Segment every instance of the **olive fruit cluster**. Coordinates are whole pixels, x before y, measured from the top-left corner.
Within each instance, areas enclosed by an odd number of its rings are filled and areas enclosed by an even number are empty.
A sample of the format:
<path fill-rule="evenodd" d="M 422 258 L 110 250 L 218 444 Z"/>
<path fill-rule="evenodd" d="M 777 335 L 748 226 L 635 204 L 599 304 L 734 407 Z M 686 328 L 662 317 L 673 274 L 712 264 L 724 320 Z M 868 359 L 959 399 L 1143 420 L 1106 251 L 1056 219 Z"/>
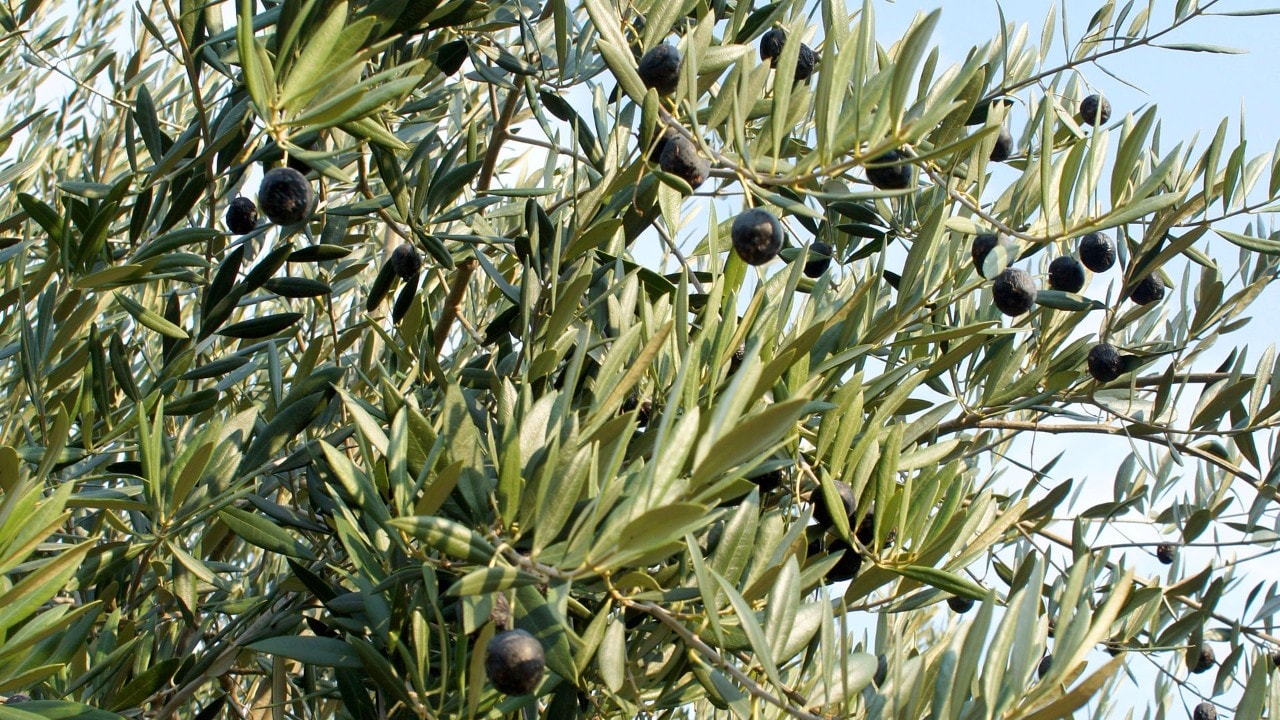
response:
<path fill-rule="evenodd" d="M 1050 289 L 1070 293 L 1078 293 L 1084 288 L 1086 281 L 1085 269 L 1097 273 L 1105 272 L 1116 263 L 1116 249 L 1112 239 L 1101 233 L 1093 232 L 1080 237 L 1077 251 L 1078 259 L 1067 255 L 1060 256 L 1051 262 L 1048 275 Z"/>
<path fill-rule="evenodd" d="M 663 171 L 679 177 L 687 182 L 691 189 L 696 190 L 708 178 L 710 171 L 710 162 L 702 156 L 696 145 L 684 135 L 678 133 L 664 139 L 659 157 L 659 165 Z"/>
<path fill-rule="evenodd" d="M 663 171 L 682 179 L 694 190 L 701 186 L 710 175 L 710 161 L 702 155 L 697 145 L 687 135 L 672 127 L 666 127 L 647 150 L 645 159 L 651 162 L 656 162 Z"/>
<path fill-rule="evenodd" d="M 1196 648 L 1189 648 L 1186 652 L 1186 660 L 1189 671 L 1194 674 L 1201 674 L 1206 672 L 1213 668 L 1216 664 L 1216 656 L 1211 646 L 1207 644 L 1201 644 L 1197 653 Z"/>
<path fill-rule="evenodd" d="M 835 479 L 834 484 L 839 500 L 839 506 L 833 508 L 826 502 L 826 497 L 819 488 L 814 490 L 813 516 L 822 532 L 834 524 L 835 513 L 841 513 L 849 519 L 851 525 L 856 516 L 857 502 L 852 489 L 847 483 Z M 863 562 L 863 557 L 858 548 L 840 538 L 827 541 L 826 548 L 829 553 L 844 551 L 843 555 L 827 572 L 828 579 L 832 581 L 850 580 L 858 574 Z M 853 533 L 858 543 L 867 548 L 872 548 L 876 541 L 876 518 L 874 512 L 868 512 L 857 525 Z M 891 529 L 885 538 L 885 544 L 892 544 L 896 537 L 896 531 Z"/>
<path fill-rule="evenodd" d="M 1217 715 L 1216 707 L 1211 702 L 1203 701 L 1194 707 L 1192 716 L 1194 720 L 1217 720 Z"/>
<path fill-rule="evenodd" d="M 1105 272 L 1115 264 L 1117 255 L 1115 245 L 1109 237 L 1103 234 L 1095 232 L 1084 235 L 1080 240 L 1078 251 L 1081 262 L 1091 271 L 1097 273 Z"/>
<path fill-rule="evenodd" d="M 392 312 L 393 322 L 399 323 L 407 313 L 418 290 L 422 259 L 415 247 L 408 243 L 403 243 L 394 249 L 390 256 L 380 269 L 370 290 L 366 303 L 366 310 L 372 312 L 382 301 L 388 293 L 394 280 L 398 277 L 404 284 L 395 301 Z"/>
<path fill-rule="evenodd" d="M 762 61 L 768 61 L 771 67 L 775 67 L 785 45 L 787 37 L 786 31 L 781 28 L 774 27 L 762 34 L 759 51 Z M 806 80 L 812 75 L 816 62 L 816 54 L 807 44 L 801 43 L 794 71 L 794 81 L 798 82 Z"/>
<path fill-rule="evenodd" d="M 545 669 L 545 652 L 540 642 L 528 631 L 521 629 L 511 629 L 496 634 L 486 646 L 485 665 L 486 674 L 495 688 L 508 695 L 525 695 L 534 692 L 541 683 Z"/>
<path fill-rule="evenodd" d="M 274 224 L 283 226 L 294 225 L 307 219 L 312 211 L 315 198 L 311 184 L 301 172 L 289 167 L 278 167 L 265 172 L 259 187 L 257 203 L 247 197 L 237 196 L 228 203 L 224 218 L 228 230 L 237 235 L 244 235 L 256 229 L 259 221 L 259 209 Z"/>
<path fill-rule="evenodd" d="M 1078 293 L 1084 284 L 1083 267 L 1095 273 L 1105 272 L 1115 265 L 1117 257 L 1116 247 L 1112 239 L 1102 233 L 1092 232 L 1081 237 L 1078 247 L 1079 263 L 1066 256 L 1055 259 L 1050 268 L 1050 281 L 1052 289 Z M 1162 300 L 1166 288 L 1161 275 L 1153 272 L 1143 277 L 1130 291 L 1129 299 L 1139 305 L 1146 305 Z"/>
<path fill-rule="evenodd" d="M 865 169 L 868 181 L 876 188 L 882 190 L 900 190 L 910 188 L 912 181 L 912 165 L 908 162 L 909 158 L 906 154 L 899 150 L 891 150 L 867 161 Z"/>
<path fill-rule="evenodd" d="M 1111 105 L 1105 97 L 1097 94 L 1091 94 L 1082 100 L 1079 107 L 1079 114 L 1082 120 L 1089 125 L 1095 127 L 1105 123 L 1111 118 Z"/>
<path fill-rule="evenodd" d="M 304 175 L 296 169 L 288 167 L 280 167 L 271 170 L 264 174 L 259 188 L 258 199 L 262 212 L 276 225 L 291 225 L 299 223 L 307 219 L 311 212 L 314 199 L 314 193 L 310 184 Z"/>
<path fill-rule="evenodd" d="M 1078 294 L 1086 284 L 1085 268 L 1096 273 L 1105 272 L 1115 265 L 1117 256 L 1116 247 L 1112 239 L 1101 233 L 1093 232 L 1081 237 L 1078 246 L 1078 258 L 1065 255 L 1055 258 L 1050 264 L 1048 271 L 1048 285 L 1051 290 Z M 1007 268 L 993 279 L 992 289 L 993 301 L 1004 315 L 1017 316 L 1029 311 L 1036 300 L 1036 287 L 1030 275 L 1016 268 Z M 1089 372 L 1099 382 L 1107 383 L 1118 379 L 1126 370 L 1129 359 L 1108 343 L 1100 343 L 1090 350 L 1087 360 Z M 1127 297 L 1136 304 L 1145 305 L 1157 302 L 1163 298 L 1165 291 L 1164 281 L 1158 273 L 1153 272 L 1145 276 L 1134 285 Z M 972 263 L 980 276 L 986 277 L 985 263 L 989 255 L 999 244 L 996 234 L 984 233 L 975 236 L 971 246 Z"/>
<path fill-rule="evenodd" d="M 971 257 L 975 268 L 981 277 L 986 277 L 984 266 L 986 260 L 990 253 L 998 244 L 998 235 L 989 233 L 985 233 L 975 236 L 971 246 Z"/>
<path fill-rule="evenodd" d="M 731 238 L 734 249 L 741 259 L 751 265 L 763 265 L 777 256 L 782 246 L 783 230 L 779 219 L 772 213 L 761 208 L 753 208 L 740 213 L 735 219 L 731 228 Z"/>
<path fill-rule="evenodd" d="M 1129 299 L 1137 305 L 1146 305 L 1158 302 L 1163 299 L 1165 292 L 1165 283 L 1158 273 L 1152 273 L 1145 276 L 1134 285 L 1129 294 Z"/>
<path fill-rule="evenodd" d="M 1013 317 L 1028 313 L 1034 305 L 1037 291 L 1035 284 L 1029 273 L 1024 270 L 1010 267 L 1003 270 L 994 280 L 992 286 L 993 298 L 996 306 L 1002 314 Z"/>
<path fill-rule="evenodd" d="M 1002 314 L 1015 318 L 1030 311 L 1034 305 L 1037 292 L 1035 283 L 1030 274 L 1021 269 L 1009 267 L 997 274 L 993 281 L 992 292 L 994 303 Z M 975 236 L 971 246 L 971 258 L 979 275 L 986 278 L 985 263 L 989 255 L 999 244 L 998 238 L 995 234 L 986 233 Z"/>
<path fill-rule="evenodd" d="M 643 83 L 646 87 L 655 89 L 660 95 L 672 95 L 676 90 L 678 85 L 682 60 L 682 56 L 678 48 L 667 43 L 662 43 L 648 50 L 641 58 L 638 64 L 637 71 Z"/>
<path fill-rule="evenodd" d="M 833 250 L 827 242 L 818 241 L 809 246 L 809 257 L 803 269 L 803 273 L 807 277 L 816 279 L 826 272 L 831 263 Z"/>
<path fill-rule="evenodd" d="M 1083 288 L 1086 282 L 1085 266 L 1078 260 L 1069 256 L 1064 255 L 1056 258 L 1050 263 L 1048 274 L 1049 285 L 1051 289 L 1069 293 L 1079 293 Z"/>
<path fill-rule="evenodd" d="M 1012 155 L 1014 148 L 1014 139 L 1008 127 L 1002 124 L 1000 128 L 989 156 L 990 161 L 999 163 L 1008 160 Z M 992 109 L 997 105 L 1008 107 L 1012 105 L 1014 101 L 1009 98 L 996 98 L 978 103 L 964 123 L 967 126 L 982 125 L 986 123 Z"/>
<path fill-rule="evenodd" d="M 258 212 L 256 204 L 250 199 L 238 195 L 229 203 L 225 216 L 225 221 L 228 229 L 238 235 L 244 235 L 254 230 L 258 223 Z"/>
<path fill-rule="evenodd" d="M 1014 141 L 1011 133 L 1007 127 L 1002 126 L 998 134 L 989 156 L 990 161 L 1000 163 L 1005 162 L 1012 155 L 1014 147 Z"/>
<path fill-rule="evenodd" d="M 780 220 L 773 213 L 761 208 L 752 208 L 741 213 L 735 218 L 731 228 L 732 245 L 737 255 L 745 262 L 754 266 L 763 265 L 777 257 L 782 247 L 784 232 Z M 809 246 L 807 259 L 802 271 L 808 278 L 817 278 L 827 271 L 832 261 L 833 250 L 827 242 L 818 241 Z"/>
<path fill-rule="evenodd" d="M 259 187 L 258 198 L 262 212 L 274 224 L 284 226 L 300 223 L 309 217 L 314 203 L 314 193 L 309 182 L 301 172 L 289 167 L 280 167 L 268 171 L 264 176 Z M 259 205 L 249 198 L 238 196 L 228 204 L 224 219 L 228 229 L 239 236 L 251 232 L 257 227 L 259 218 Z"/>
<path fill-rule="evenodd" d="M 1101 343 L 1092 347 L 1087 357 L 1087 365 L 1090 373 L 1097 382 L 1107 383 L 1118 379 L 1125 371 L 1125 359 L 1115 347 L 1107 343 Z"/>

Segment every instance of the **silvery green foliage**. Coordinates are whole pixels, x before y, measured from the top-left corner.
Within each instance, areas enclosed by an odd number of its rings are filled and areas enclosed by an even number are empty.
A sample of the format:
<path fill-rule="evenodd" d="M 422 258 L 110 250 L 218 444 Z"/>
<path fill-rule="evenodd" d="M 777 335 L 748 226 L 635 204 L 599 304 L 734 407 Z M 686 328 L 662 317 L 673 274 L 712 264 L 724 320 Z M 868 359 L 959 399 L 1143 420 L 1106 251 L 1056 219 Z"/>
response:
<path fill-rule="evenodd" d="M 0 693 L 36 716 L 357 718 L 548 717 L 935 718 L 1104 716 L 1148 704 L 1173 717 L 1209 697 L 1237 719 L 1280 705 L 1268 683 L 1278 591 L 1247 571 L 1268 562 L 1278 520 L 1272 476 L 1280 388 L 1274 351 L 1206 364 L 1207 350 L 1248 321 L 1250 306 L 1280 269 L 1265 210 L 1280 189 L 1278 158 L 1230 143 L 1226 124 L 1198 145 L 1159 141 L 1157 109 L 1120 107 L 1096 128 L 1076 117 L 1080 101 L 1105 82 L 1097 57 L 1160 44 L 1166 52 L 1222 50 L 1181 42 L 1221 1 L 1179 2 L 1163 22 L 1134 4 L 1106 3 L 1067 48 L 1051 14 L 1038 35 L 1014 23 L 947 68 L 932 41 L 941 14 L 922 14 L 900 39 L 876 32 L 873 3 L 547 2 L 348 1 L 81 3 L 76 13 L 33 0 L 0 5 L 4 74 L 1 338 L 5 417 L 0 445 Z M 225 233 L 226 206 L 279 166 L 294 168 L 316 192 L 301 223 Z M 542 647 L 546 672 L 532 693 L 505 695 L 486 680 L 484 647 L 509 628 L 528 630 Z M 1115 241 L 1119 260 L 1076 293 L 1047 289 L 1047 266 L 1096 231 Z M 778 216 L 788 239 L 778 258 L 750 268 L 730 249 L 732 218 L 754 206 Z M 1038 289 L 1031 312 L 1005 319 L 992 303 L 991 281 L 1009 266 L 1031 274 Z M 650 160 L 659 138 L 690 144 L 712 169 L 697 191 Z M 670 97 L 644 87 L 636 60 L 663 42 L 681 51 L 680 75 Z M 1105 435 L 1132 449 L 1112 476 L 1084 478 L 1074 470 Z M 1046 433 L 1081 438 L 1058 462 L 1021 463 L 1019 450 Z M 1102 341 L 1115 346 L 1123 368 L 1105 385 L 1090 377 L 1086 357 Z M 1168 292 L 1147 306 L 1125 300 L 1143 277 L 1158 277 Z M 390 253 L 406 242 L 423 257 L 420 273 L 397 273 Z M 1019 150 L 1004 166 L 988 160 L 1004 126 Z M 865 165 L 892 157 L 893 182 L 872 188 Z M 805 249 L 823 243 L 831 267 L 805 276 Z M 818 52 L 815 74 L 794 83 L 803 44 Z M 762 63 L 757 44 L 775 26 L 787 39 Z M 1151 561 L 1157 541 L 1181 546 L 1168 569 Z"/>

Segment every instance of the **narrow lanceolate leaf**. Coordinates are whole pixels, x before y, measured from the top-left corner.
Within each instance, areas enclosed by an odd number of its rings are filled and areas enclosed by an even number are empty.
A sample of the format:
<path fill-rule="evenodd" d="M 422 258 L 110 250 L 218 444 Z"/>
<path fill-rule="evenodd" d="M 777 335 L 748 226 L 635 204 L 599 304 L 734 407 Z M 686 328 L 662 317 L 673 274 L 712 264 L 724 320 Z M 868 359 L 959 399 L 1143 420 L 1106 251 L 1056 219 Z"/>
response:
<path fill-rule="evenodd" d="M 76 280 L 75 287 L 83 289 L 91 289 L 117 287 L 129 284 L 133 280 L 143 275 L 147 270 L 144 266 L 135 264 L 122 265 L 109 267 L 82 277 Z"/>
<path fill-rule="evenodd" d="M 268 551 L 291 557 L 309 560 L 314 560 L 315 556 L 308 548 L 273 521 L 262 516 L 232 507 L 228 507 L 218 512 L 219 518 L 238 536 L 247 542 Z"/>
<path fill-rule="evenodd" d="M 309 278 L 295 277 L 282 277 L 267 280 L 263 287 L 279 296 L 293 298 L 316 297 L 332 294 L 330 285 L 322 281 Z"/>
<path fill-rule="evenodd" d="M 497 551 L 477 532 L 459 523 L 441 517 L 427 516 L 406 517 L 390 520 L 391 525 L 411 536 L 420 539 L 428 545 L 452 557 L 477 563 L 488 563 Z"/>
<path fill-rule="evenodd" d="M 330 126 L 351 122 L 372 114 L 408 94 L 421 81 L 422 76 L 417 74 L 388 81 L 376 86 L 371 78 L 321 103 L 314 108 L 303 112 L 295 119 L 296 123 L 305 125 Z"/>
<path fill-rule="evenodd" d="M 1259 720 L 1262 716 L 1262 712 L 1267 703 L 1267 695 L 1270 684 L 1269 679 L 1272 662 L 1271 658 L 1264 655 L 1256 658 L 1248 675 L 1248 680 L 1245 691 L 1236 708 L 1235 720 Z"/>
<path fill-rule="evenodd" d="M 621 20 L 613 4 L 602 0 L 585 0 L 584 4 L 591 21 L 599 33 L 597 47 L 624 91 L 635 101 L 640 101 L 647 92 L 635 66 L 635 61 L 627 49 L 629 46 L 621 30 Z"/>
<path fill-rule="evenodd" d="M 196 380 L 217 377 L 229 373 L 242 367 L 250 362 L 249 358 L 236 355 L 228 356 L 191 369 L 184 373 L 182 377 L 185 380 Z"/>
<path fill-rule="evenodd" d="M 475 570 L 464 576 L 447 589 L 446 594 L 452 596 L 465 596 L 492 593 L 526 585 L 536 584 L 541 581 L 538 577 L 512 567 L 488 567 Z"/>
<path fill-rule="evenodd" d="M 0 596 L 0 633 L 26 620 L 42 605 L 62 590 L 91 548 L 92 543 L 83 543 L 79 545 L 69 547 L 15 584 Z"/>
<path fill-rule="evenodd" d="M 701 504 L 681 503 L 652 509 L 632 520 L 623 527 L 616 543 L 613 547 L 598 549 L 599 555 L 594 559 L 599 564 L 618 567 L 668 545 L 705 525 L 707 508 Z"/>
<path fill-rule="evenodd" d="M 361 661 L 355 650 L 344 641 L 334 638 L 307 636 L 282 636 L 264 639 L 248 644 L 248 649 L 258 652 L 289 658 L 309 665 L 340 668 L 361 668 Z"/>
<path fill-rule="evenodd" d="M 1200 52 L 1218 54 L 1243 54 L 1248 52 L 1247 50 L 1219 45 L 1199 43 L 1154 43 L 1151 47 L 1190 52 Z"/>
<path fill-rule="evenodd" d="M 175 339 L 188 339 L 189 335 L 181 328 L 167 320 L 161 315 L 120 293 L 114 293 L 114 299 L 142 325 L 167 337 Z"/>
<path fill-rule="evenodd" d="M 638 101 L 645 96 L 646 90 L 642 80 L 636 70 L 631 56 L 621 48 L 601 38 L 597 40 L 597 48 L 617 80 L 620 87 L 634 100 Z"/>
<path fill-rule="evenodd" d="M 274 249 L 247 272 L 241 284 L 243 294 L 248 294 L 259 288 L 283 266 L 291 252 L 291 243 L 286 243 Z"/>
<path fill-rule="evenodd" d="M 124 720 L 125 716 L 77 702 L 54 700 L 31 700 L 30 710 L 21 710 L 11 706 L 0 706 L 0 717 L 4 720 L 35 720 L 39 718 L 65 718 L 69 720 Z M 23 674 L 27 677 L 26 682 L 21 683 L 15 688 L 7 688 L 3 691 L 16 695 L 20 693 L 14 691 L 31 687 L 42 680 L 32 672 Z M 63 666 L 56 666 L 49 666 L 57 670 Z"/>
<path fill-rule="evenodd" d="M 41 200 L 27 193 L 17 193 L 17 197 L 24 211 L 56 242 L 61 240 L 64 229 L 64 224 L 62 218 L 56 210 Z"/>
<path fill-rule="evenodd" d="M 776 686 L 781 687 L 782 683 L 778 669 L 773 661 L 774 653 L 766 639 L 764 631 L 761 627 L 752 608 L 732 584 L 722 577 L 711 573 L 728 597 L 754 652 L 754 658 L 760 663 L 769 679 Z"/>
<path fill-rule="evenodd" d="M 1081 707 L 1096 695 L 1125 662 L 1125 655 L 1122 654 L 1113 658 L 1058 699 L 1034 712 L 1024 716 L 1024 720 L 1050 720 L 1072 716 L 1075 710 Z"/>
<path fill-rule="evenodd" d="M 980 585 L 958 575 L 934 568 L 914 565 L 905 565 L 890 568 L 895 572 L 913 580 L 944 590 L 950 594 L 966 597 L 977 600 L 985 597 L 986 592 Z"/>
<path fill-rule="evenodd" d="M 308 92 L 329 66 L 334 59 L 332 53 L 346 24 L 348 11 L 347 2 L 341 2 L 331 7 L 327 17 L 307 38 L 306 44 L 281 88 L 281 102 L 286 108 L 296 103 L 305 103 L 309 96 Z"/>
<path fill-rule="evenodd" d="M 616 692 L 622 687 L 625 680 L 625 670 L 627 657 L 626 650 L 626 625 L 620 618 L 612 618 L 605 628 L 604 633 L 597 656 L 600 675 L 606 686 L 612 691 Z"/>
<path fill-rule="evenodd" d="M 227 300 L 231 295 L 243 260 L 245 249 L 245 245 L 240 245 L 226 254 L 214 275 L 212 281 L 206 289 L 202 301 L 202 318 L 208 319 L 213 311 L 221 305 L 228 304 L 224 316 L 229 315 L 230 309 L 229 303 L 238 299 L 239 295 L 235 295 L 232 301 Z"/>
<path fill-rule="evenodd" d="M 1234 244 L 1245 249 L 1270 255 L 1280 255 L 1280 240 L 1269 238 L 1264 238 L 1240 234 L 1219 229 L 1213 230 L 1225 239 Z"/>
<path fill-rule="evenodd" d="M 385 651 L 375 647 L 369 641 L 359 637 L 352 637 L 348 641 L 360 659 L 364 670 L 373 680 L 380 689 L 387 693 L 399 703 L 405 707 L 415 702 L 407 693 L 404 682 L 397 675 L 396 669 L 392 666 L 386 655 Z"/>
<path fill-rule="evenodd" d="M 329 391 L 320 391 L 307 394 L 283 406 L 265 427 L 257 433 L 241 461 L 241 471 L 247 471 L 256 469 L 268 462 L 289 442 L 308 427 L 332 395 Z"/>
<path fill-rule="evenodd" d="M 167 658 L 153 664 L 132 680 L 114 696 L 112 710 L 124 710 L 134 707 L 149 697 L 163 686 L 167 684 L 181 664 L 181 658 Z"/>
<path fill-rule="evenodd" d="M 398 323 L 404 318 L 412 307 L 417 294 L 418 289 L 416 281 L 409 281 L 402 286 L 400 291 L 397 296 L 392 308 L 392 316 L 393 322 Z"/>
<path fill-rule="evenodd" d="M 288 262 L 303 262 L 312 263 L 340 259 L 352 253 L 351 249 L 340 245 L 321 244 L 306 246 L 293 251 L 288 258 Z"/>
<path fill-rule="evenodd" d="M 238 56 L 243 70 L 244 81 L 252 100 L 263 117 L 268 116 L 275 100 L 275 84 L 272 70 L 264 62 L 264 54 L 260 53 L 253 25 L 253 0 L 240 0 L 236 34 Z"/>
<path fill-rule="evenodd" d="M 390 290 L 395 279 L 394 269 L 390 261 L 385 261 L 381 266 L 368 292 L 365 305 L 366 312 L 374 312 L 382 302 Z"/>
<path fill-rule="evenodd" d="M 796 398 L 774 405 L 737 423 L 733 429 L 725 433 L 708 452 L 694 472 L 694 484 L 701 484 L 767 450 L 794 428 L 808 402 L 806 398 Z"/>
<path fill-rule="evenodd" d="M 169 401 L 164 407 L 164 415 L 176 416 L 195 415 L 213 408 L 217 403 L 220 394 L 214 389 L 206 389 Z"/>
<path fill-rule="evenodd" d="M 1037 291 L 1035 298 L 1036 304 L 1055 309 L 1075 312 L 1080 311 L 1105 310 L 1106 306 L 1104 303 L 1072 293 L 1047 289 Z"/>
<path fill-rule="evenodd" d="M 219 330 L 217 334 L 229 337 L 243 339 L 254 339 L 267 337 L 282 332 L 296 323 L 303 317 L 302 313 L 289 312 L 253 318 L 233 324 Z"/>

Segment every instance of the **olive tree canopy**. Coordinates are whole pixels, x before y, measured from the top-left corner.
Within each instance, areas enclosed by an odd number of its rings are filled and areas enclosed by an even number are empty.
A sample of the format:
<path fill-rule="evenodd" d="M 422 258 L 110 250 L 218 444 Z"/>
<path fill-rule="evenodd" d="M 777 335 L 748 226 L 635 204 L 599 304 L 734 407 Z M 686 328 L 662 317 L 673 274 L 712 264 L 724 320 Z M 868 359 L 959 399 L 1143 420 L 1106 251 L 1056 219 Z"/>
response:
<path fill-rule="evenodd" d="M 1265 16 L 1217 0 L 1103 4 L 1086 23 L 1053 13 L 1030 29 L 1017 17 L 951 64 L 933 43 L 941 12 L 920 14 L 901 38 L 876 32 L 875 2 L 351 0 L 167 0 L 78 3 L 0 3 L 4 121 L 0 126 L 0 378 L 0 696 L 0 718 L 897 718 L 1037 720 L 1157 708 L 1163 718 L 1218 708 L 1241 720 L 1280 712 L 1280 690 L 1270 684 L 1280 592 L 1265 572 L 1280 528 L 1275 460 L 1280 381 L 1274 349 L 1222 353 L 1280 269 L 1280 241 L 1265 224 L 1280 187 L 1280 157 L 1246 148 L 1226 122 L 1196 139 L 1163 136 L 1156 102 L 1135 108 L 1108 101 L 1100 59 L 1142 47 L 1186 62 L 1227 48 L 1183 42 L 1205 15 Z M 1063 454 L 1026 463 L 1024 449 L 1047 434 L 1076 438 Z M 1128 448 L 1118 469 L 1089 462 L 1101 442 Z"/>

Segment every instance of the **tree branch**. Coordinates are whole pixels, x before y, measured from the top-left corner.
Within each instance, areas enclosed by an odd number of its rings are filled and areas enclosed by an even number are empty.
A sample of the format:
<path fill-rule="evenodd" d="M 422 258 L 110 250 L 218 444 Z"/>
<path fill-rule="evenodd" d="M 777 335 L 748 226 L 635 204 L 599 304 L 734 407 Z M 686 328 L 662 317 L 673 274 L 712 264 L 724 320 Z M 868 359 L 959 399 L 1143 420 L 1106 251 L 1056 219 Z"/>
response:
<path fill-rule="evenodd" d="M 976 415 L 968 415 L 938 425 L 937 433 L 941 435 L 968 429 L 986 429 L 1039 432 L 1051 434 L 1095 434 L 1110 435 L 1166 444 L 1180 452 L 1205 461 L 1247 482 L 1260 492 L 1270 494 L 1271 490 L 1263 481 L 1227 460 L 1206 451 L 1168 437 L 1159 440 L 1144 436 L 1130 434 L 1126 428 L 1100 423 L 1058 423 L 1054 424 L 996 418 L 982 418 Z"/>
<path fill-rule="evenodd" d="M 1261 631 L 1256 630 L 1240 624 L 1241 632 L 1263 642 L 1269 643 L 1274 646 L 1280 646 L 1280 637 Z M 1070 540 L 1047 530 L 1041 529 L 1033 531 L 1053 543 L 1070 550 L 1073 546 Z M 1190 608 L 1194 611 L 1204 611 L 1204 604 L 1182 595 L 1166 593 L 1165 597 L 1176 601 Z M 1215 612 L 1209 612 L 1210 617 L 1230 627 L 1235 627 L 1239 622 L 1239 618 L 1230 618 Z M 1145 587 L 1159 587 L 1153 583 L 1136 577 L 1134 582 Z M 1116 564 L 1109 561 L 1105 564 L 1112 572 L 1118 572 L 1119 568 Z M 1025 524 L 1019 523 L 1020 528 Z"/>
<path fill-rule="evenodd" d="M 1002 86 L 983 97 L 978 103 L 990 101 L 1034 84 L 1046 78 L 1051 77 L 1085 64 L 1094 63 L 1102 59 L 1122 52 L 1149 45 L 1156 40 L 1170 33 L 1204 13 L 1221 0 L 1211 0 L 1205 4 L 1188 13 L 1186 17 L 1175 21 L 1169 26 L 1155 33 L 1126 44 L 1117 46 L 1077 59 L 1069 60 L 1057 66 L 1028 77 L 1016 83 Z"/>
<path fill-rule="evenodd" d="M 457 266 L 442 312 L 441 317 L 433 332 L 433 345 L 435 354 L 439 356 L 455 321 L 459 315 L 463 298 L 471 278 L 478 264 L 476 258 L 467 258 Z"/>
<path fill-rule="evenodd" d="M 821 716 L 810 713 L 783 700 L 775 695 L 745 674 L 734 664 L 728 661 L 659 605 L 649 602 L 634 603 L 623 599 L 623 602 L 651 615 L 678 635 L 690 646 L 742 684 L 750 694 L 781 709 L 798 720 L 825 720 Z"/>

